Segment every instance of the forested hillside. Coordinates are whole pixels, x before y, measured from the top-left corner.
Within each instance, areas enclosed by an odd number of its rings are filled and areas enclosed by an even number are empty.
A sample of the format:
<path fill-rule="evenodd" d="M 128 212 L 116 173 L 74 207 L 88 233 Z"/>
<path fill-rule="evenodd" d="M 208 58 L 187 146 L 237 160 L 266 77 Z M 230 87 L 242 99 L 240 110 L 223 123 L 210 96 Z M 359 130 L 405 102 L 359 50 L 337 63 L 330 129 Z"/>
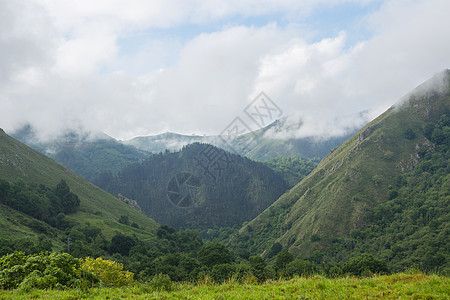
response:
<path fill-rule="evenodd" d="M 419 87 L 386 112 L 365 127 L 325 158 L 313 172 L 256 218 L 244 226 L 228 243 L 237 249 L 245 249 L 251 253 L 263 253 L 268 257 L 275 244 L 287 249 L 292 253 L 319 263 L 340 261 L 363 252 L 369 252 L 377 255 L 390 263 L 393 269 L 400 270 L 409 267 L 417 267 L 427 270 L 448 268 L 449 228 L 449 154 L 450 70 L 439 74 Z"/>
<path fill-rule="evenodd" d="M 287 183 L 275 172 L 261 163 L 255 162 L 243 157 L 229 153 L 219 148 L 206 144 L 195 143 L 185 147 L 179 152 L 172 153 L 168 151 L 152 156 L 143 162 L 134 164 L 125 168 L 116 175 L 109 173 L 104 173 L 97 179 L 96 184 L 113 194 L 120 194 L 137 201 L 144 212 L 158 222 L 178 228 L 192 228 L 196 227 L 209 228 L 216 226 L 232 226 L 250 220 L 261 212 L 276 200 L 288 187 Z"/>

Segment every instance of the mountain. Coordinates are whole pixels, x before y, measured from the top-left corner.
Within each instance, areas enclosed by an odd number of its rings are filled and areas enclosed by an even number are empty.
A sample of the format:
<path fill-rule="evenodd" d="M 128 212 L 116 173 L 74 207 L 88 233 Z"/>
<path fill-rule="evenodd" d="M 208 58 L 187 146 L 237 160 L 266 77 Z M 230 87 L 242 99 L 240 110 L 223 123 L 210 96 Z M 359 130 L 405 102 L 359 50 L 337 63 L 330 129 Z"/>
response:
<path fill-rule="evenodd" d="M 284 247 L 295 255 L 320 262 L 339 261 L 361 252 L 371 252 L 391 262 L 398 269 L 409 267 L 420 267 L 429 270 L 447 265 L 449 260 L 450 178 L 449 174 L 450 104 L 450 71 L 446 69 L 418 87 L 381 115 L 363 128 L 324 158 L 315 170 L 253 220 L 244 226 L 229 240 L 229 244 L 238 249 L 245 249 L 268 256 L 273 255 L 271 249 Z"/>
<path fill-rule="evenodd" d="M 121 142 L 126 145 L 130 145 L 142 150 L 154 153 L 164 152 L 166 149 L 172 151 L 179 151 L 182 147 L 196 142 L 211 144 L 231 152 L 237 153 L 253 160 L 260 161 L 268 161 L 279 156 L 299 156 L 309 159 L 325 157 L 329 152 L 351 136 L 355 132 L 351 132 L 342 136 L 325 138 L 312 136 L 301 138 L 290 138 L 282 139 L 271 135 L 272 132 L 285 132 L 292 130 L 292 126 L 286 124 L 286 119 L 281 119 L 276 121 L 269 125 L 254 132 L 243 134 L 232 140 L 227 142 L 218 136 L 183 135 L 169 132 L 153 136 L 149 136 L 137 137 L 127 141 Z M 298 128 L 302 124 L 297 124 Z"/>
<path fill-rule="evenodd" d="M 151 219 L 112 195 L 91 184 L 67 168 L 57 163 L 48 157 L 32 149 L 11 137 L 0 129 L 0 181 L 9 183 L 12 189 L 10 194 L 15 197 L 19 196 L 31 205 L 38 204 L 45 204 L 49 206 L 48 201 L 54 202 L 55 197 L 52 191 L 57 194 L 59 184 L 64 180 L 64 184 L 61 188 L 72 199 L 79 198 L 79 207 L 76 212 L 70 211 L 60 216 L 71 224 L 88 225 L 99 229 L 108 240 L 117 232 L 132 234 L 144 238 L 152 236 L 158 225 Z M 15 209 L 14 198 L 10 199 L 13 205 L 6 206 L 3 201 L 5 197 L 0 195 L 0 222 L 1 226 L 0 239 L 12 241 L 24 239 L 35 240 L 43 234 L 52 241 L 55 247 L 60 249 L 64 246 L 62 241 L 65 235 L 64 231 L 54 227 L 42 221 L 43 218 L 35 218 L 25 213 Z M 117 221 L 124 216 L 131 222 L 135 223 L 137 228 L 125 225 Z M 5 188 L 3 183 L 1 190 Z M 37 209 L 43 208 L 37 205 Z"/>
<path fill-rule="evenodd" d="M 184 147 L 180 152 L 166 152 L 153 155 L 143 162 L 133 164 L 125 168 L 116 175 L 107 172 L 102 174 L 95 184 L 114 194 L 121 194 L 136 201 L 146 214 L 162 224 L 178 228 L 211 228 L 217 226 L 229 226 L 240 225 L 256 216 L 271 204 L 284 192 L 289 188 L 281 176 L 265 165 L 226 151 L 208 144 L 195 143 Z"/>
<path fill-rule="evenodd" d="M 58 136 L 45 140 L 39 139 L 38 135 L 30 125 L 28 125 L 10 134 L 15 138 L 36 150 L 50 157 L 59 163 L 67 167 L 84 178 L 92 182 L 102 171 L 109 171 L 115 174 L 124 167 L 130 164 L 144 160 L 150 154 L 142 150 L 139 150 L 132 146 L 125 145 L 103 133 L 81 132 L 70 131 L 62 133 Z"/>
<path fill-rule="evenodd" d="M 298 130 L 301 126 L 301 121 L 294 126 L 287 123 L 287 119 L 285 118 L 278 120 L 263 128 L 254 132 L 241 135 L 228 144 L 217 144 L 221 147 L 227 150 L 234 151 L 253 160 L 260 161 L 268 161 L 279 156 L 297 156 L 308 159 L 320 159 L 324 157 L 333 149 L 341 144 L 355 133 L 355 130 L 341 136 L 331 137 L 312 136 L 297 138 L 281 138 L 284 132 L 286 134 L 293 130 Z"/>
<path fill-rule="evenodd" d="M 32 126 L 27 125 L 11 133 L 11 136 L 60 163 L 92 183 L 101 172 L 110 172 L 114 174 L 130 164 L 142 161 L 152 153 L 159 153 L 167 151 L 179 151 L 185 146 L 196 142 L 207 143 L 244 156 L 257 161 L 269 161 L 280 156 L 294 156 L 307 160 L 322 158 L 332 149 L 342 143 L 349 136 L 333 137 L 325 139 L 316 137 L 294 138 L 284 140 L 271 137 L 270 132 L 283 132 L 289 129 L 285 119 L 275 122 L 255 132 L 244 134 L 227 143 L 218 136 L 183 135 L 169 132 L 153 136 L 137 137 L 127 141 L 119 141 L 103 133 L 70 130 L 53 137 L 42 139 Z M 295 176 L 289 180 L 295 180 Z"/>

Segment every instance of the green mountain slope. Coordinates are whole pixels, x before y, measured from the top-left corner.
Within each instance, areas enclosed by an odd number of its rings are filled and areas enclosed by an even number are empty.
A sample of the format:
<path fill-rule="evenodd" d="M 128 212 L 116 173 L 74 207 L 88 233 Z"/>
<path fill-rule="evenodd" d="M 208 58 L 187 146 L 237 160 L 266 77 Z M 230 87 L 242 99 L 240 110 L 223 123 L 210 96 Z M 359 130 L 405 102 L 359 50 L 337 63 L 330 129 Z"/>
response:
<path fill-rule="evenodd" d="M 276 200 L 289 187 L 282 177 L 265 165 L 234 154 L 229 153 L 219 148 L 206 144 L 195 143 L 185 147 L 179 152 L 167 152 L 154 155 L 143 162 L 131 165 L 125 168 L 115 176 L 109 173 L 105 173 L 96 181 L 97 185 L 114 194 L 120 193 L 125 196 L 136 200 L 145 213 L 160 223 L 179 228 L 211 228 L 217 226 L 229 226 L 240 225 L 256 216 Z"/>
<path fill-rule="evenodd" d="M 396 182 L 404 180 L 403 189 L 404 197 L 412 196 L 415 202 L 424 201 L 430 192 L 435 199 L 420 209 L 432 209 L 439 212 L 436 222 L 434 236 L 447 232 L 447 237 L 443 244 L 436 243 L 448 250 L 449 207 L 444 204 L 449 202 L 448 151 L 448 144 L 444 141 L 449 138 L 449 127 L 438 125 L 450 111 L 450 71 L 446 70 L 420 86 L 394 106 L 389 109 L 324 158 L 315 170 L 256 218 L 244 226 L 229 242 L 236 248 L 248 248 L 255 252 L 264 252 L 276 241 L 294 254 L 306 257 L 316 257 L 320 262 L 320 256 L 337 254 L 336 248 L 342 248 L 345 243 L 349 254 L 358 242 L 354 235 L 367 229 L 379 226 L 378 230 L 385 230 L 389 224 L 380 225 L 379 221 L 384 215 L 378 211 L 378 216 L 373 212 L 384 203 L 397 197 L 400 191 L 393 191 Z M 436 176 L 436 180 L 431 181 L 420 191 L 405 192 L 407 186 L 419 185 L 420 181 L 414 184 L 410 183 L 411 171 L 426 158 L 431 161 L 427 163 L 434 166 L 439 159 L 440 168 L 428 170 L 428 177 Z M 416 224 L 401 234 L 411 235 L 430 225 L 428 223 Z M 406 211 L 414 204 L 405 202 L 403 207 L 397 204 L 398 213 L 405 217 L 414 216 Z M 376 238 L 372 235 L 363 237 L 359 251 L 363 252 L 365 243 L 370 244 Z M 390 250 L 390 246 L 396 244 L 399 237 L 392 237 L 388 244 L 373 248 Z M 437 142 L 437 138 L 430 135 L 439 135 L 442 142 Z M 430 133 L 430 128 L 435 128 L 436 132 Z"/>
<path fill-rule="evenodd" d="M 148 157 L 149 153 L 142 150 L 139 150 L 132 146 L 126 145 L 105 134 L 95 134 L 84 132 L 80 133 L 74 132 L 67 132 L 46 141 L 41 141 L 32 127 L 28 125 L 12 133 L 11 136 L 26 144 L 36 150 L 48 156 L 91 182 L 103 171 L 110 171 L 115 174 L 124 167 L 132 163 L 141 161 Z"/>
<path fill-rule="evenodd" d="M 11 183 L 22 181 L 27 184 L 43 184 L 49 187 L 54 187 L 62 180 L 66 181 L 72 192 L 79 196 L 80 206 L 78 212 L 68 215 L 68 219 L 84 224 L 87 222 L 101 229 L 106 238 L 111 238 L 115 231 L 138 235 L 143 238 L 150 236 L 157 226 L 155 222 L 143 214 L 132 208 L 120 200 L 86 181 L 65 167 L 61 166 L 51 159 L 16 140 L 6 134 L 0 128 L 0 178 Z M 27 237 L 37 236 L 40 232 L 32 228 L 41 226 L 47 228 L 50 236 L 55 239 L 55 243 L 61 243 L 58 239 L 59 231 L 40 221 L 1 204 L 0 215 L 0 222 L 2 226 L 0 238 L 21 239 Z M 123 215 L 128 216 L 129 220 L 139 225 L 139 229 L 124 225 L 117 222 L 118 218 Z"/>

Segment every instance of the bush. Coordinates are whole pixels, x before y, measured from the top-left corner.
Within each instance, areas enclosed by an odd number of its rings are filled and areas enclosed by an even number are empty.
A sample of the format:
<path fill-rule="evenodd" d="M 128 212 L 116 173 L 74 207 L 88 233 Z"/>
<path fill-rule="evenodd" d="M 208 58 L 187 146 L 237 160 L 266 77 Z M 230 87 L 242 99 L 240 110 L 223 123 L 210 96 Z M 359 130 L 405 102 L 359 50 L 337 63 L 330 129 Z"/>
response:
<path fill-rule="evenodd" d="M 231 253 L 223 244 L 215 242 L 212 242 L 205 244 L 200 248 L 199 253 L 199 261 L 204 265 L 210 268 L 217 264 L 225 264 L 233 262 L 233 258 Z"/>
<path fill-rule="evenodd" d="M 293 261 L 294 259 L 291 253 L 290 254 L 287 250 L 283 250 L 276 256 L 275 263 L 274 265 L 276 270 L 279 274 L 280 275 L 282 274 L 284 269 L 285 269 L 286 265 Z"/>
<path fill-rule="evenodd" d="M 410 128 L 406 129 L 404 132 L 404 136 L 406 139 L 410 139 L 411 140 L 415 138 L 416 136 L 415 132 Z"/>
<path fill-rule="evenodd" d="M 333 278 L 338 278 L 336 277 L 342 276 L 343 273 L 342 268 L 341 268 L 338 266 L 333 266 L 328 270 L 327 275 Z"/>
<path fill-rule="evenodd" d="M 149 283 L 150 287 L 155 291 L 171 291 L 173 287 L 172 281 L 168 275 L 160 273 L 154 276 Z"/>
<path fill-rule="evenodd" d="M 123 271 L 123 265 L 119 263 L 112 261 L 108 260 L 104 260 L 100 258 L 95 259 L 88 257 L 84 259 L 84 260 L 80 269 L 88 271 L 96 275 L 105 285 L 112 286 L 123 286 L 131 284 L 133 281 L 133 273 L 128 271 Z"/>
<path fill-rule="evenodd" d="M 348 262 L 345 263 L 343 269 L 344 273 L 346 273 L 357 276 L 367 276 L 376 273 L 380 274 L 384 274 L 388 273 L 388 269 L 386 263 L 380 260 L 375 258 L 369 254 L 363 254 L 359 256 L 351 258 Z"/>
<path fill-rule="evenodd" d="M 80 280 L 79 285 L 80 289 L 84 290 L 97 286 L 100 281 L 97 275 L 87 270 L 83 269 L 81 269 L 79 275 L 80 273 Z"/>
<path fill-rule="evenodd" d="M 267 265 L 264 269 L 264 275 L 265 279 L 275 279 L 277 274 L 275 270 L 271 265 Z"/>
<path fill-rule="evenodd" d="M 389 151 L 385 151 L 383 156 L 384 156 L 385 159 L 390 160 L 394 157 L 394 152 L 387 150 Z"/>
<path fill-rule="evenodd" d="M 121 215 L 118 220 L 119 223 L 126 225 L 130 225 L 129 219 L 128 216 L 124 215 Z"/>
<path fill-rule="evenodd" d="M 26 259 L 26 255 L 22 252 L 16 252 L 3 256 L 0 260 L 0 288 L 4 289 L 8 289 L 15 288 L 20 284 L 26 275 L 26 273 L 23 265 L 25 264 Z"/>
<path fill-rule="evenodd" d="M 35 254 L 26 256 L 21 252 L 17 252 L 4 256 L 0 260 L 0 288 L 5 289 L 13 289 L 18 287 L 26 291 L 33 288 L 51 288 L 59 286 L 71 286 L 79 279 L 77 269 L 79 269 L 80 264 L 79 260 L 66 253 L 53 253 L 49 254 L 45 253 Z"/>
<path fill-rule="evenodd" d="M 259 256 L 253 256 L 249 258 L 249 262 L 251 269 L 252 273 L 258 281 L 258 282 L 262 282 L 266 280 L 267 279 L 265 269 L 267 265 L 263 258 Z"/>
<path fill-rule="evenodd" d="M 316 270 L 316 267 L 314 263 L 300 259 L 296 259 L 288 264 L 287 263 L 286 269 L 286 273 L 290 276 L 292 277 L 296 275 L 299 276 L 308 276 L 314 274 Z"/>
<path fill-rule="evenodd" d="M 211 271 L 211 275 L 212 279 L 216 282 L 222 282 L 231 279 L 234 274 L 236 270 L 235 265 L 231 264 L 217 264 L 216 266 L 215 264 Z"/>
<path fill-rule="evenodd" d="M 120 233 L 117 233 L 112 239 L 110 244 L 109 251 L 111 254 L 118 253 L 124 256 L 128 256 L 131 248 L 136 244 L 136 241 L 131 237 L 124 235 Z"/>
<path fill-rule="evenodd" d="M 23 292 L 28 292 L 33 289 L 35 288 L 39 289 L 43 289 L 53 287 L 55 287 L 57 283 L 57 279 L 54 277 L 50 275 L 45 275 L 41 272 L 37 270 L 36 270 L 31 273 L 25 277 L 25 278 L 20 284 L 17 288 Z"/>

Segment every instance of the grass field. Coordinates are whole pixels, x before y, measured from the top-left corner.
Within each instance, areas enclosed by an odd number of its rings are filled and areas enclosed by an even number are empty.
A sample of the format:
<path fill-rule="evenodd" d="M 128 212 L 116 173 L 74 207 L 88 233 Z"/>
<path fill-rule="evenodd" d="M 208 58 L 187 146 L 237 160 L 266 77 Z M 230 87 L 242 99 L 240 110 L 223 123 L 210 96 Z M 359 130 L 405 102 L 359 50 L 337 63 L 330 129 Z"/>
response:
<path fill-rule="evenodd" d="M 36 290 L 26 293 L 19 291 L 0 291 L 0 299 L 450 299 L 450 278 L 435 275 L 413 274 L 398 273 L 393 275 L 385 276 L 376 276 L 365 278 L 348 277 L 333 279 L 317 276 L 308 278 L 298 277 L 291 280 L 267 281 L 261 285 L 250 280 L 246 283 L 239 283 L 232 281 L 221 284 L 215 284 L 207 281 L 202 281 L 195 283 L 174 283 L 170 291 L 156 291 L 148 284 L 137 283 L 131 287 L 117 288 L 94 288 L 83 291 L 78 289 L 60 290 Z"/>

